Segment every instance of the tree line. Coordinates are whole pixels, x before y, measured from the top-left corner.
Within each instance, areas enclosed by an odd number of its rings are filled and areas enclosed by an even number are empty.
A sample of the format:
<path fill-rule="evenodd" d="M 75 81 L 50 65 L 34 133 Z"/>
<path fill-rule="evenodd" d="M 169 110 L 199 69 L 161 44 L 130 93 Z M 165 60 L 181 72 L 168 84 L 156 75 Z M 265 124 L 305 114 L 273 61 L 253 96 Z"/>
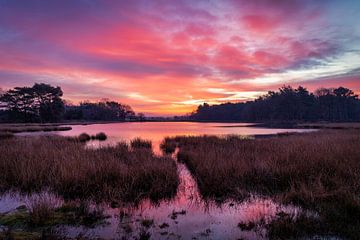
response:
<path fill-rule="evenodd" d="M 352 90 L 343 87 L 335 88 L 321 88 L 312 93 L 305 88 L 301 86 L 294 88 L 290 86 L 283 86 L 277 91 L 270 91 L 265 95 L 255 99 L 257 100 L 238 103 L 226 103 L 212 106 L 206 103 L 198 106 L 197 110 L 190 114 L 189 119 L 193 120 L 210 121 L 327 121 L 331 122 L 350 121 L 360 121 L 360 101 L 357 95 Z"/>
<path fill-rule="evenodd" d="M 143 114 L 135 115 L 135 113 L 130 106 L 106 99 L 95 103 L 85 101 L 77 105 L 66 104 L 62 98 L 63 96 L 63 92 L 61 88 L 42 83 L 36 83 L 31 87 L 16 87 L 7 91 L 0 90 L 0 122 L 37 122 L 41 123 L 58 122 L 65 120 L 90 121 L 124 121 L 127 119 L 143 118 Z"/>

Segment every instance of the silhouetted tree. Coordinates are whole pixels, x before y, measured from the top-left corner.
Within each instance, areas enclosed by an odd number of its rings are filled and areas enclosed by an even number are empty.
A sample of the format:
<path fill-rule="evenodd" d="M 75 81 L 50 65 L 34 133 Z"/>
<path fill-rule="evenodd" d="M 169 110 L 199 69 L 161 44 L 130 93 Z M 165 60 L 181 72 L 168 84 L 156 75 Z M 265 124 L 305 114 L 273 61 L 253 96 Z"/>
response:
<path fill-rule="evenodd" d="M 121 104 L 117 102 L 105 99 L 97 103 L 92 103 L 87 101 L 83 102 L 78 106 L 66 106 L 65 119 L 70 120 L 81 120 L 102 121 L 124 121 L 128 118 L 135 116 L 135 114 L 131 107 L 127 105 Z"/>
<path fill-rule="evenodd" d="M 229 103 L 211 106 L 206 103 L 199 106 L 196 111 L 191 114 L 189 118 L 195 120 L 203 120 L 212 121 L 216 120 L 227 121 L 314 121 L 318 120 L 333 121 L 360 121 L 360 101 L 352 90 L 342 87 L 334 89 L 319 89 L 315 91 L 315 94 L 311 93 L 305 88 L 300 86 L 295 89 L 290 86 L 283 86 L 277 92 L 271 91 L 253 101 L 249 101 L 244 103 Z"/>
<path fill-rule="evenodd" d="M 41 84 L 36 83 L 31 87 L 16 87 L 5 92 L 1 91 L 0 94 L 0 121 L 17 122 L 57 122 L 65 119 L 66 120 L 117 121 L 124 121 L 127 119 L 137 119 L 135 113 L 130 106 L 106 99 L 96 103 L 85 101 L 76 106 L 69 103 L 65 106 L 64 100 L 62 99 L 63 93 L 60 87 L 54 87 L 48 84 L 40 83 Z M 141 115 L 139 116 L 142 118 L 145 116 Z"/>
<path fill-rule="evenodd" d="M 63 93 L 60 87 L 53 87 L 47 84 L 36 84 L 32 88 L 34 91 L 34 95 L 36 103 L 39 109 L 40 122 L 56 122 L 61 120 L 63 116 L 65 108 L 64 107 L 64 103 L 62 99 Z"/>
<path fill-rule="evenodd" d="M 32 87 L 16 87 L 7 91 L 0 97 L 0 101 L 2 102 L 4 107 L 8 113 L 9 121 L 22 122 L 51 122 L 58 121 L 62 119 L 62 115 L 64 111 L 64 106 L 63 102 L 61 98 L 63 94 L 60 87 L 53 87 L 47 84 L 36 84 Z"/>

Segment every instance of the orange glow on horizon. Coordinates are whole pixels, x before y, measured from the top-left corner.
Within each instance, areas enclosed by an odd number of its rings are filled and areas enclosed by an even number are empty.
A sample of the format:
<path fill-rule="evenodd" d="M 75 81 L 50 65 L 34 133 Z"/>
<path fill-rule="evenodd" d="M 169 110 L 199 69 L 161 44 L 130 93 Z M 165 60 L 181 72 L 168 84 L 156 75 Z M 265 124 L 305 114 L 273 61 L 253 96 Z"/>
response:
<path fill-rule="evenodd" d="M 64 91 L 64 98 L 75 103 L 86 100 L 96 101 L 107 98 L 131 105 L 135 111 L 156 115 L 179 115 L 191 112 L 201 103 L 208 102 L 212 104 L 250 100 L 270 90 L 275 90 L 282 85 L 303 86 L 313 90 L 319 87 L 348 87 L 359 94 L 360 90 L 359 52 L 360 41 L 356 37 L 360 30 L 352 27 L 357 20 L 352 4 L 313 2 L 264 0 L 246 1 L 199 1 L 195 2 L 179 1 L 168 2 L 135 0 L 130 2 L 125 1 L 98 3 L 73 2 L 69 4 L 58 4 L 54 2 L 45 2 L 40 5 L 31 3 L 26 7 L 16 1 L 4 3 L 4 7 L 0 9 L 0 88 L 6 89 L 41 82 L 61 86 Z M 83 9 L 75 13 L 73 9 Z M 346 18 L 338 18 L 346 13 Z"/>

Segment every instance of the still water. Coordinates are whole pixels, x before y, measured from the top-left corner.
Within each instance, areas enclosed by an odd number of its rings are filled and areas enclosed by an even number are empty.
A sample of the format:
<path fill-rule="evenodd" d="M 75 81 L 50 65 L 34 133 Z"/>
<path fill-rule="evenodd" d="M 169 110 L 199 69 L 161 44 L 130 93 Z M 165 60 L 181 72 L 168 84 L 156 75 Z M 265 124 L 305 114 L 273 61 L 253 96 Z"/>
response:
<path fill-rule="evenodd" d="M 314 131 L 310 129 L 284 129 L 264 128 L 253 126 L 249 123 L 210 123 L 188 122 L 127 122 L 125 123 L 95 124 L 89 125 L 72 125 L 72 130 L 68 131 L 56 132 L 56 134 L 67 136 L 76 136 L 82 133 L 86 133 L 93 135 L 100 132 L 104 132 L 108 137 L 107 141 L 99 144 L 115 144 L 120 141 L 129 141 L 137 137 L 142 137 L 140 138 L 151 140 L 153 144 L 155 153 L 160 151 L 158 147 L 162 140 L 167 136 L 171 137 L 175 136 L 188 135 L 194 136 L 201 135 L 214 135 L 221 136 L 231 134 L 248 136 L 251 135 L 265 135 L 289 132 L 303 132 Z M 89 143 L 97 146 L 100 142 L 94 141 Z M 22 135 L 43 134 L 45 133 L 26 133 Z"/>
<path fill-rule="evenodd" d="M 138 239 L 140 231 L 146 231 L 151 235 L 151 239 L 266 239 L 266 231 L 262 226 L 244 232 L 238 227 L 238 223 L 261 222 L 266 223 L 276 218 L 278 213 L 284 212 L 295 217 L 303 210 L 291 205 L 281 205 L 269 198 L 257 196 L 252 196 L 241 202 L 230 201 L 220 204 L 203 200 L 199 193 L 196 182 L 186 167 L 182 164 L 177 162 L 178 172 L 180 179 L 180 183 L 177 194 L 173 199 L 154 204 L 147 200 L 142 201 L 138 206 L 124 206 L 114 209 L 108 206 L 104 206 L 106 214 L 110 216 L 107 225 L 97 227 L 92 229 L 80 227 L 63 227 L 64 234 L 69 237 L 84 236 L 91 238 L 114 239 Z M 128 123 L 99 124 L 87 125 L 73 125 L 72 130 L 54 133 L 65 136 L 75 136 L 85 132 L 91 135 L 100 132 L 105 132 L 109 139 L 103 142 L 93 141 L 88 144 L 97 148 L 102 145 L 113 144 L 119 141 L 129 141 L 135 137 L 152 140 L 155 153 L 161 154 L 158 146 L 165 136 L 190 135 L 216 135 L 221 136 L 230 134 L 250 136 L 255 135 L 265 135 L 288 132 L 305 132 L 313 130 L 297 129 L 279 129 L 261 128 L 242 123 L 204 123 L 182 122 L 149 122 L 139 123 Z M 9 211 L 24 203 L 26 198 L 19 196 L 5 196 L 0 197 L 0 212 Z M 140 224 L 143 219 L 153 220 L 153 225 L 147 228 Z M 50 133 L 25 133 L 19 135 L 37 135 Z"/>

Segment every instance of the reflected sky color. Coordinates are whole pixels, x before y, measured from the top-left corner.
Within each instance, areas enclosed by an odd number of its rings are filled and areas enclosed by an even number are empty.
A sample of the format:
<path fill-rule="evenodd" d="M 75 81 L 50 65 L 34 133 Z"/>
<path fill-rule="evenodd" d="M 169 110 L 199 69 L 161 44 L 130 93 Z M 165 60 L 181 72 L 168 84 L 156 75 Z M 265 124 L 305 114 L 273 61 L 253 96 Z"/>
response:
<path fill-rule="evenodd" d="M 284 84 L 303 85 L 313 90 L 319 87 L 337 87 L 341 85 L 360 93 L 360 1 L 260 0 L 251 1 L 239 0 L 184 0 L 170 1 L 160 0 L 104 1 L 78 0 L 31 1 L 0 0 L 0 88 L 7 89 L 16 86 L 31 85 L 35 82 L 44 82 L 61 86 L 65 93 L 65 98 L 75 103 L 85 99 L 94 100 L 109 98 L 129 104 L 138 112 L 144 112 L 151 115 L 166 115 L 187 113 L 195 109 L 197 105 L 206 101 L 212 104 L 231 101 L 245 101 L 275 89 Z"/>

